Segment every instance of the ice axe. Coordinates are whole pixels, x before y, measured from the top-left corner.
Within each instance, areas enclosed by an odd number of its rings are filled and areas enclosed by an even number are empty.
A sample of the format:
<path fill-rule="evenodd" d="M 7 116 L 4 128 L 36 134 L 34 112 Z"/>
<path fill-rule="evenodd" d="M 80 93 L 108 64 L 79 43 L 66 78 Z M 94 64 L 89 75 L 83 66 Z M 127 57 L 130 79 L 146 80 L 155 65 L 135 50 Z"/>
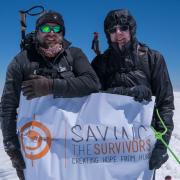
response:
<path fill-rule="evenodd" d="M 27 10 L 26 11 L 22 10 L 19 11 L 20 15 L 20 20 L 21 18 L 20 22 L 21 26 L 21 44 L 20 46 L 22 50 L 25 45 L 26 33 L 27 24 L 26 26 L 26 16 L 27 14 L 31 16 L 35 16 L 40 14 L 44 12 L 44 7 L 42 6 L 37 5 L 39 6 L 34 6 Z M 33 13 L 32 11 L 36 9 L 36 10 L 39 9 L 39 11 Z"/>

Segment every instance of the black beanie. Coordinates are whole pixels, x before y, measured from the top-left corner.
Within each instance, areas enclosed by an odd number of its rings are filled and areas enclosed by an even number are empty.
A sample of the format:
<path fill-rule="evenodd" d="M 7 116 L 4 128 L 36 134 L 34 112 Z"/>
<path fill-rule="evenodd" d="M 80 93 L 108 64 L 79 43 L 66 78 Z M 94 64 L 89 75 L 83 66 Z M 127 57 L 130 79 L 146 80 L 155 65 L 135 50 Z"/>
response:
<path fill-rule="evenodd" d="M 36 30 L 42 25 L 48 23 L 55 23 L 61 26 L 62 26 L 63 35 L 65 35 L 65 29 L 64 22 L 63 18 L 61 14 L 54 11 L 50 11 L 52 10 L 48 11 L 47 11 L 40 15 L 41 16 L 37 19 L 36 24 Z"/>

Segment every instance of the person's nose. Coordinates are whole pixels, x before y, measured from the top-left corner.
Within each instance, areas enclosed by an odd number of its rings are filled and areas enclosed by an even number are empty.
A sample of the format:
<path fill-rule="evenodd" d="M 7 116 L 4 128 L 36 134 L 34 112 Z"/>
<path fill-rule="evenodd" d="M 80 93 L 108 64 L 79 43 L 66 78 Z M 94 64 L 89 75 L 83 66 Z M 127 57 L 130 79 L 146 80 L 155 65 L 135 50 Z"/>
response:
<path fill-rule="evenodd" d="M 49 33 L 50 35 L 54 35 L 54 31 L 52 29 Z"/>
<path fill-rule="evenodd" d="M 120 28 L 117 27 L 116 29 L 116 33 L 121 34 L 122 34 L 122 30 L 121 32 Z"/>

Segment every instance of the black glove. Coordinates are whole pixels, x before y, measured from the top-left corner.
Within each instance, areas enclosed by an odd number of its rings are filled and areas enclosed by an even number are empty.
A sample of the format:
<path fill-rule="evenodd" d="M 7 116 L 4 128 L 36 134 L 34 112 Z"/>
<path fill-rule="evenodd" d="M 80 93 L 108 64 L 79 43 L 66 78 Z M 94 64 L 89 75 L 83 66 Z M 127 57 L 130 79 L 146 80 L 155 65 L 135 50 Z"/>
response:
<path fill-rule="evenodd" d="M 130 78 L 128 73 L 122 73 L 116 72 L 115 76 L 113 77 L 113 81 L 109 82 L 112 84 L 112 87 L 122 86 L 122 85 L 126 87 L 131 87 L 135 85 L 135 82 L 131 77 Z"/>
<path fill-rule="evenodd" d="M 34 98 L 41 97 L 41 96 L 45 96 L 52 93 L 53 85 L 53 80 L 51 79 L 49 79 L 43 76 L 35 75 L 31 75 L 27 81 L 23 81 L 22 86 L 23 95 L 28 97 L 26 98 L 29 100 L 30 100 Z"/>
<path fill-rule="evenodd" d="M 169 157 L 167 153 L 167 150 L 165 146 L 164 147 L 160 147 L 156 146 L 153 150 L 149 161 L 149 169 L 151 170 L 155 169 L 159 169 L 162 165 L 163 164 L 167 161 Z"/>
<path fill-rule="evenodd" d="M 116 73 L 113 79 L 112 84 L 113 87 L 122 86 L 122 85 L 126 87 L 130 87 L 134 86 L 138 84 L 147 84 L 147 78 L 144 72 L 140 70 L 134 70 L 136 71 L 131 71 L 126 73 L 122 73 L 116 72 Z"/>
<path fill-rule="evenodd" d="M 105 91 L 107 93 L 117 94 L 130 96 L 134 97 L 135 100 L 141 102 L 144 100 L 149 101 L 151 101 L 151 95 L 152 97 L 151 90 L 149 88 L 144 85 L 137 85 L 139 86 L 135 86 L 131 88 L 120 87 L 110 88 Z"/>
<path fill-rule="evenodd" d="M 113 94 L 126 95 L 128 95 L 129 88 L 121 87 L 115 87 L 113 88 L 108 88 L 107 90 L 103 91 L 101 91 L 101 92 Z"/>
<path fill-rule="evenodd" d="M 135 86 L 129 89 L 128 95 L 134 97 L 135 101 L 143 102 L 141 101 L 145 100 L 149 102 L 150 101 L 151 101 L 152 94 L 151 91 L 147 86 L 143 85 L 137 85 L 139 86 Z"/>

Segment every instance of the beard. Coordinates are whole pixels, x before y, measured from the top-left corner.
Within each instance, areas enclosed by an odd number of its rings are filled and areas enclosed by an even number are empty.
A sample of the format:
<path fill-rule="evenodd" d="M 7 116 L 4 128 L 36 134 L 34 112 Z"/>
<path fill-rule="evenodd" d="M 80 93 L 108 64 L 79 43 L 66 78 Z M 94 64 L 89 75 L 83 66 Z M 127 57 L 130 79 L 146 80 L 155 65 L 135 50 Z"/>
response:
<path fill-rule="evenodd" d="M 111 42 L 111 46 L 116 52 L 121 54 L 122 55 L 126 54 L 132 47 L 132 45 L 130 41 L 128 42 L 127 42 L 123 44 L 122 43 L 120 44 L 117 42 Z"/>
<path fill-rule="evenodd" d="M 38 48 L 38 52 L 42 55 L 46 57 L 51 58 L 56 57 L 63 49 L 62 45 L 63 41 L 63 36 L 59 34 L 55 34 L 54 36 L 46 34 L 48 35 L 45 36 L 37 35 Z"/>
<path fill-rule="evenodd" d="M 39 35 L 38 34 L 36 38 L 37 38 L 38 45 L 41 47 L 49 49 L 47 48 L 52 47 L 58 44 L 62 44 L 63 40 L 63 36 L 59 34 L 56 34 L 52 36 L 53 35 L 48 35 L 48 34 L 44 36 Z"/>

